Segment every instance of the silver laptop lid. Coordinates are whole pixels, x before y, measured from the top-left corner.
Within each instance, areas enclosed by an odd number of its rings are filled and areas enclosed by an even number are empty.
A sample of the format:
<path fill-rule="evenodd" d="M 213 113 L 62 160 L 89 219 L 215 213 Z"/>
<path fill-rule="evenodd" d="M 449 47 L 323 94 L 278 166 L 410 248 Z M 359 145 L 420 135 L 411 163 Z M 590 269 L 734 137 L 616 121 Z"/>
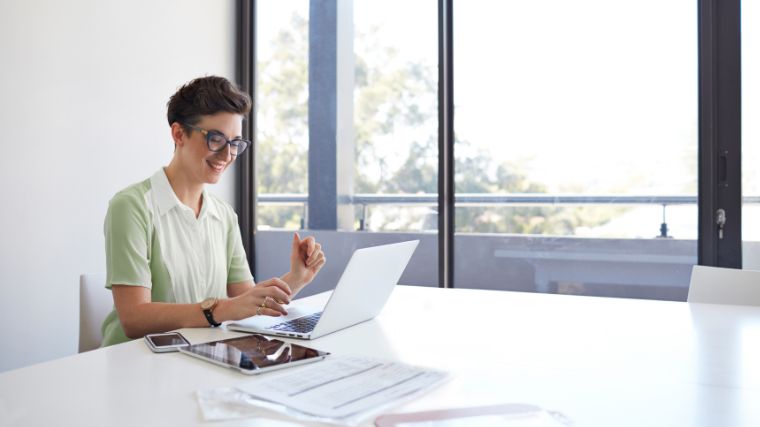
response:
<path fill-rule="evenodd" d="M 373 318 L 381 311 L 406 267 L 414 251 L 419 244 L 418 240 L 397 243 L 358 249 L 353 254 L 323 311 L 321 318 L 310 335 L 313 338 L 339 330 Z"/>

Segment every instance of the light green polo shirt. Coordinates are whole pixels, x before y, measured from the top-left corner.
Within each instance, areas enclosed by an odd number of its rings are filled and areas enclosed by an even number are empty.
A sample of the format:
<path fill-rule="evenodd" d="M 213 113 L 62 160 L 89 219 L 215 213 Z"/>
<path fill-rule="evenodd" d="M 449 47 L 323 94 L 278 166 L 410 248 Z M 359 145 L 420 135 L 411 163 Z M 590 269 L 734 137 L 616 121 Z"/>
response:
<path fill-rule="evenodd" d="M 173 190 L 162 168 L 150 178 L 120 191 L 111 199 L 104 226 L 106 249 L 107 288 L 114 284 L 146 287 L 151 290 L 152 302 L 197 303 L 208 297 L 226 298 L 227 283 L 253 280 L 242 243 L 236 214 L 230 206 L 204 190 L 201 211 L 197 219 L 192 209 L 180 202 Z M 114 309 L 106 318 L 102 327 L 103 338 L 102 347 L 128 341 L 121 326 L 118 315 Z"/>

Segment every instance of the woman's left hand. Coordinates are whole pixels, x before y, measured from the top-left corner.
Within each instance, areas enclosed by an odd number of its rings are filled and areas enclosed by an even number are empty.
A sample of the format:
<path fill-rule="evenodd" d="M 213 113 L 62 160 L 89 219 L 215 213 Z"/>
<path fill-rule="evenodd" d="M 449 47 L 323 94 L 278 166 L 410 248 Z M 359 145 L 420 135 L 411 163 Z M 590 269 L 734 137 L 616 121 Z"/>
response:
<path fill-rule="evenodd" d="M 298 233 L 294 233 L 290 259 L 290 272 L 283 279 L 290 284 L 294 292 L 298 292 L 302 288 L 311 282 L 317 274 L 326 263 L 326 258 L 320 244 L 311 236 L 301 239 Z"/>

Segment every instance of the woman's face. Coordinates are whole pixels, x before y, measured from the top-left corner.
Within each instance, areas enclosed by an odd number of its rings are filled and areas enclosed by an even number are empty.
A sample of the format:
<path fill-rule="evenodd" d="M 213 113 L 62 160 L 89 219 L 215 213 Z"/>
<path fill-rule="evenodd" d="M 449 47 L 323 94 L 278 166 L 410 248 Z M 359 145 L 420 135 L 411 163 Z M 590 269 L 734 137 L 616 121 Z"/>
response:
<path fill-rule="evenodd" d="M 182 150 L 182 165 L 188 175 L 201 183 L 214 184 L 218 182 L 222 174 L 234 161 L 236 157 L 231 154 L 229 143 L 222 151 L 216 152 L 209 150 L 204 132 L 194 129 L 189 133 L 183 133 L 183 146 L 177 148 Z M 240 137 L 242 133 L 242 116 L 234 113 L 221 112 L 216 114 L 202 117 L 195 127 L 208 131 L 219 131 L 229 140 Z"/>

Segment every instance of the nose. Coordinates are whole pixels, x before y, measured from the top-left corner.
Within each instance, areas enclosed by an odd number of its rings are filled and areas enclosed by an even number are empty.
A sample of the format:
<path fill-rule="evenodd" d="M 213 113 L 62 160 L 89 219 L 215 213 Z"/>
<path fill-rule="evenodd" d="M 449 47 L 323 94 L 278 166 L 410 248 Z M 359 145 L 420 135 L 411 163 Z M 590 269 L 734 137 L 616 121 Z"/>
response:
<path fill-rule="evenodd" d="M 227 143 L 224 148 L 219 154 L 220 158 L 222 155 L 226 161 L 229 162 L 235 157 L 232 154 L 232 148 L 231 144 Z"/>

